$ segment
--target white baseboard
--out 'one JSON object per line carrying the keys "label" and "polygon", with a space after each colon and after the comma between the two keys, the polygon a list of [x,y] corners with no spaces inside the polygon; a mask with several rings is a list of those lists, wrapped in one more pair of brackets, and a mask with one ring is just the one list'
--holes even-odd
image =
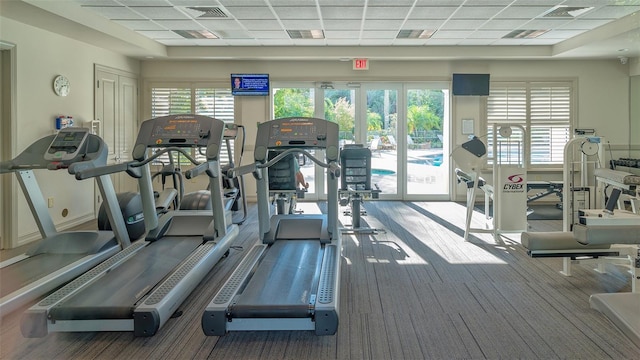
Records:
{"label": "white baseboard", "polygon": [[[55,225],[57,231],[61,232],[80,225],[95,219],[94,213],[91,213],[68,220]],[[39,231],[35,231],[23,235],[19,235],[18,240],[17,246],[22,246],[34,241],[40,240],[42,237]]]}

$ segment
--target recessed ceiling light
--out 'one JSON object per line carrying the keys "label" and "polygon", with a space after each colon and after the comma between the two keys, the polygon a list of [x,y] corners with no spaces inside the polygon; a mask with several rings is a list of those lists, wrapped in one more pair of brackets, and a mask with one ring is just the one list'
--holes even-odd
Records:
{"label": "recessed ceiling light", "polygon": [[400,30],[396,37],[396,38],[401,39],[427,39],[432,37],[436,30]]}
{"label": "recessed ceiling light", "polygon": [[542,17],[563,18],[572,18],[577,17],[593,9],[595,7],[573,7],[565,5],[557,5],[546,12],[542,14]]}
{"label": "recessed ceiling light", "polygon": [[173,30],[173,32],[185,38],[190,39],[218,39],[218,36],[207,30]]}
{"label": "recessed ceiling light", "polygon": [[618,50],[620,52],[626,52],[630,50],[627,48],[623,48]]}
{"label": "recessed ceiling light", "polygon": [[504,36],[503,37],[503,38],[510,39],[529,39],[536,38],[545,33],[549,31],[550,30],[515,30]]}
{"label": "recessed ceiling light", "polygon": [[323,30],[287,30],[288,35],[293,39],[324,39],[324,34]]}

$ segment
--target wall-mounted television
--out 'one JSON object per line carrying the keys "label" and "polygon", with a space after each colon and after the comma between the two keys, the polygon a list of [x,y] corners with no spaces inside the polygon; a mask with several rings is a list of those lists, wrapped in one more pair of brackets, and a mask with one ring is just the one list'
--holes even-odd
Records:
{"label": "wall-mounted television", "polygon": [[232,95],[237,96],[269,96],[269,74],[231,74],[231,81]]}
{"label": "wall-mounted television", "polygon": [[468,96],[472,95],[479,96],[488,96],[490,89],[490,74],[459,74],[453,73],[452,90],[453,95],[457,95]]}

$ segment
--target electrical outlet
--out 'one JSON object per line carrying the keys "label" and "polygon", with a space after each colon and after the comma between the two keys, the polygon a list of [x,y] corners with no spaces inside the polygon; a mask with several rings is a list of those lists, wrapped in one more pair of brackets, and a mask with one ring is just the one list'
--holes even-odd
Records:
{"label": "electrical outlet", "polygon": [[48,200],[48,208],[53,208],[54,206],[54,199],[53,197],[49,197]]}

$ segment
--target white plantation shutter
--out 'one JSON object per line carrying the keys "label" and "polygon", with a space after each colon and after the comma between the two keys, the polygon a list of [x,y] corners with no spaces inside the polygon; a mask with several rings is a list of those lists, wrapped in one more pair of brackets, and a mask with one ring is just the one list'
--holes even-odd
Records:
{"label": "white plantation shutter", "polygon": [[[226,123],[234,123],[234,98],[231,93],[231,89],[201,88],[195,88],[195,113],[201,115],[207,116],[222,120]],[[226,144],[222,145],[219,158],[221,165],[228,163],[229,157]],[[196,158],[200,161],[206,160],[204,156],[197,154]],[[230,141],[232,154],[235,146],[235,141]]]}
{"label": "white plantation shutter", "polygon": [[532,87],[530,91],[530,113],[531,159],[531,165],[546,164],[562,164],[564,146],[568,142],[570,134],[571,112],[571,87],[560,85],[542,85]]}
{"label": "white plantation shutter", "polygon": [[[544,83],[540,82],[524,82],[520,83],[492,83],[490,94],[487,100],[487,112],[488,134],[487,140],[489,157],[492,157],[492,124],[520,124],[528,130],[530,148],[528,164],[534,166],[559,165],[563,163],[563,152],[564,146],[570,137],[570,130],[572,118],[572,84],[567,82]],[[507,159],[506,163],[516,163]]]}
{"label": "white plantation shutter", "polygon": [[[164,86],[152,87],[151,94],[151,113],[153,118],[163,116],[175,114],[186,114],[191,113],[213,117],[222,120],[226,123],[234,123],[234,98],[231,94],[231,89],[227,88],[199,87],[196,83],[188,87],[176,87]],[[228,159],[226,146],[222,146],[220,158],[222,164],[226,163]],[[206,158],[197,152],[192,154],[200,161]],[[162,157],[157,159],[168,164],[168,157]],[[181,160],[180,164],[191,164],[187,161]],[[232,140],[232,150],[234,143]]]}

